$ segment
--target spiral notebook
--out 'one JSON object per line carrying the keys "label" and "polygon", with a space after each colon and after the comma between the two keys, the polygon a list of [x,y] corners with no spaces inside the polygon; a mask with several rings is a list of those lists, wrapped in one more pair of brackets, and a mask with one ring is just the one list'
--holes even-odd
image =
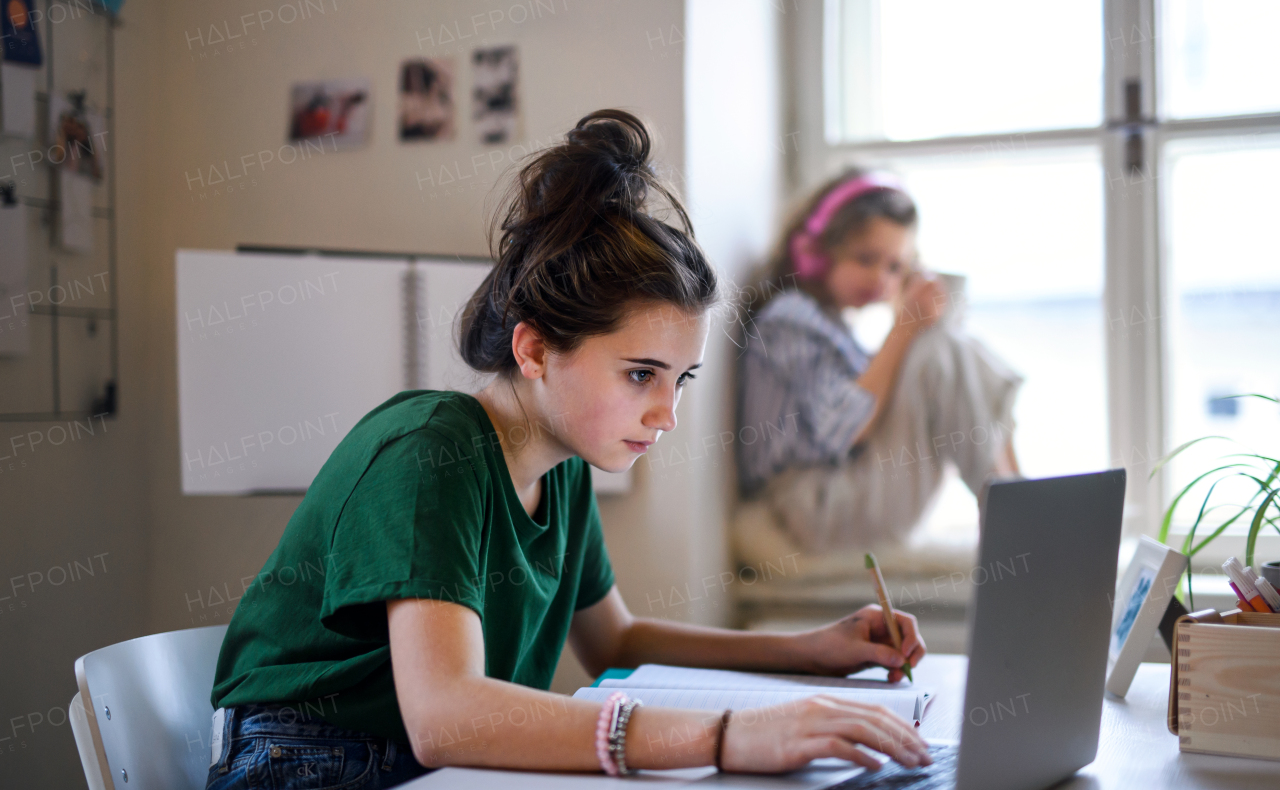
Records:
{"label": "spiral notebook", "polygon": [[745,672],[646,664],[627,674],[614,670],[607,671],[595,685],[578,689],[573,697],[602,702],[614,691],[623,691],[648,705],[713,710],[764,707],[795,701],[816,694],[830,694],[861,703],[882,705],[908,721],[920,721],[934,694],[930,689],[855,678]]}

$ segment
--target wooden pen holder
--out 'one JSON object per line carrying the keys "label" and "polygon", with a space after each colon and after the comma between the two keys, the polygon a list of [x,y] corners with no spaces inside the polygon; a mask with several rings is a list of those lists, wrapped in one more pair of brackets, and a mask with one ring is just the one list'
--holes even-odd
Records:
{"label": "wooden pen holder", "polygon": [[1168,724],[1170,731],[1179,737],[1179,751],[1280,760],[1280,615],[1232,611],[1221,614],[1221,623],[1205,623],[1184,616],[1175,623],[1176,648],[1171,670]]}

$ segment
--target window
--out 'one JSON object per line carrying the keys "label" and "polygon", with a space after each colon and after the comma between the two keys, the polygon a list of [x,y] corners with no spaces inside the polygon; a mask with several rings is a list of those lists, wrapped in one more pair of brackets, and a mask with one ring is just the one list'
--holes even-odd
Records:
{"label": "window", "polygon": [[[1280,201],[1274,186],[1280,175],[1280,85],[1274,78],[1280,66],[1274,35],[1280,24],[1280,4],[1263,0],[1234,0],[1228,3],[1199,0],[1160,0],[1157,5],[1160,96],[1158,134],[1163,267],[1168,283],[1164,303],[1167,347],[1167,448],[1207,434],[1226,437],[1234,443],[1207,442],[1194,446],[1171,464],[1167,476],[1168,492],[1178,491],[1224,453],[1247,450],[1275,457],[1280,448],[1280,406],[1256,399],[1226,399],[1222,396],[1250,393],[1280,396],[1280,250],[1273,244]],[[1244,501],[1252,490],[1238,478],[1219,485],[1214,501]],[[1196,514],[1197,501],[1181,512],[1173,527],[1184,531]],[[1242,536],[1245,524],[1230,528]]]}
{"label": "window", "polygon": [[1280,29],[1280,4],[1270,0],[1233,0],[1229,2],[1198,0],[1163,0],[1159,3],[1160,29],[1161,110],[1164,117],[1178,119],[1254,114],[1280,111],[1280,83],[1274,77],[1280,70],[1280,48],[1276,44],[1276,31]]}
{"label": "window", "polygon": [[[922,218],[917,241],[923,261],[931,270],[964,274],[967,279],[963,303],[966,329],[1025,377],[1015,408],[1015,450],[1026,475],[1041,476],[1104,468],[1108,461],[1103,304],[1103,172],[1096,148],[1074,148],[930,161],[917,158],[893,162],[920,207]],[[936,532],[976,523],[976,504],[957,477],[947,479],[951,489],[931,515],[929,526]]]}
{"label": "window", "polygon": [[[827,0],[796,20],[797,117],[822,132],[802,137],[794,153],[797,195],[849,163],[891,168],[904,177],[920,208],[919,248],[926,267],[967,276],[967,328],[1027,377],[1016,410],[1016,448],[1025,473],[1035,477],[1124,465],[1130,470],[1126,512],[1127,533],[1155,532],[1169,494],[1226,449],[1205,447],[1147,483],[1158,457],[1185,440],[1207,434],[1229,435],[1254,451],[1280,452],[1280,407],[1260,401],[1224,400],[1220,396],[1251,392],[1280,395],[1280,252],[1271,242],[1280,204],[1280,81],[1280,51],[1271,39],[1280,25],[1280,5],[1270,0],[1103,0],[1057,4],[994,0],[961,4],[939,0]],[[952,478],[924,531],[942,538],[977,520],[971,496]],[[822,53],[803,45],[821,30]]]}
{"label": "window", "polygon": [[831,52],[836,78],[829,83],[828,139],[833,142],[873,139],[906,140],[976,134],[1098,126],[1102,119],[1101,9],[1098,2],[1028,3],[1024,0],[990,0],[984,3],[959,3],[948,0],[834,0],[828,3],[829,23],[835,26]]}
{"label": "window", "polygon": [[[1275,245],[1275,227],[1280,211],[1275,185],[1280,182],[1280,137],[1259,136],[1171,141],[1165,147],[1167,269],[1170,283],[1167,310],[1170,333],[1170,444],[1175,445],[1203,435],[1224,436],[1247,449],[1273,456],[1280,445],[1280,406],[1257,399],[1223,399],[1240,393],[1264,393],[1274,397],[1280,389],[1280,250]],[[1205,442],[1191,448],[1171,465],[1170,485],[1176,492],[1232,448],[1220,442]],[[1256,488],[1238,478],[1218,486],[1224,502],[1236,497],[1243,502]]]}

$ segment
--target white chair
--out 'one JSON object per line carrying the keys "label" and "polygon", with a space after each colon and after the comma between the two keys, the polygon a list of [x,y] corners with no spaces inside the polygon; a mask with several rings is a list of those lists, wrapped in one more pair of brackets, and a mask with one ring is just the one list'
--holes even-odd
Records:
{"label": "white chair", "polygon": [[90,652],[76,661],[75,670],[79,692],[72,700],[70,720],[90,790],[204,790],[211,756],[212,707],[209,701],[217,660],[227,625],[221,625],[156,634],[131,640]]}

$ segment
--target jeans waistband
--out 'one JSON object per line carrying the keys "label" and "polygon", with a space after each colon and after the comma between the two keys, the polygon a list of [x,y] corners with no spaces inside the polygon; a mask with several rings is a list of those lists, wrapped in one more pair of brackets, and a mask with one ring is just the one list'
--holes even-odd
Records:
{"label": "jeans waistband", "polygon": [[304,707],[285,703],[252,703],[220,708],[214,712],[210,768],[216,766],[220,774],[229,770],[229,758],[234,740],[253,737],[270,737],[344,740],[342,741],[363,740],[381,745],[384,756],[380,766],[382,770],[391,770],[397,754],[397,745],[394,739],[344,729],[306,712]]}

